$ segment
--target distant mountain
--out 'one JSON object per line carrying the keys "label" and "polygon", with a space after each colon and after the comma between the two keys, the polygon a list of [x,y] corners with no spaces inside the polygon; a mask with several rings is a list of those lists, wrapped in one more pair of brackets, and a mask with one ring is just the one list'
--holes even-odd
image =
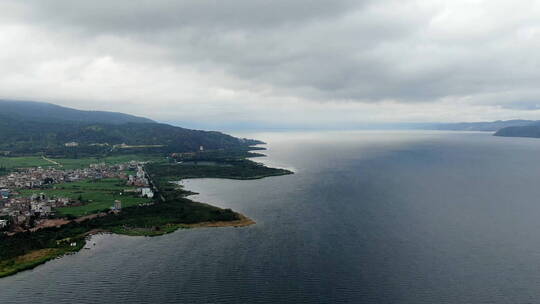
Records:
{"label": "distant mountain", "polygon": [[537,123],[539,124],[524,126],[515,126],[503,128],[499,130],[494,134],[495,136],[512,137],[525,137],[540,138],[540,123]]}
{"label": "distant mountain", "polygon": [[500,121],[486,122],[457,123],[439,123],[427,124],[420,127],[420,129],[442,130],[465,131],[497,131],[502,128],[518,126],[525,126],[532,125],[540,123],[540,122],[536,121],[528,120],[510,120],[504,121],[498,120]]}
{"label": "distant mountain", "polygon": [[109,124],[138,123],[153,123],[154,121],[149,119],[121,113],[101,111],[85,111],[64,107],[49,103],[29,101],[20,101],[0,100],[0,113],[4,116],[14,117],[20,120],[28,120],[36,122],[51,122],[55,123],[61,121],[68,121],[82,123],[105,123]]}
{"label": "distant mountain", "polygon": [[0,106],[0,151],[8,151],[12,154],[29,154],[43,152],[52,155],[114,153],[161,152],[165,153],[198,151],[202,145],[206,149],[225,149],[242,148],[261,143],[260,141],[236,138],[219,132],[194,130],[153,122],[152,120],[120,113],[87,111],[81,111],[45,103],[1,101]]}

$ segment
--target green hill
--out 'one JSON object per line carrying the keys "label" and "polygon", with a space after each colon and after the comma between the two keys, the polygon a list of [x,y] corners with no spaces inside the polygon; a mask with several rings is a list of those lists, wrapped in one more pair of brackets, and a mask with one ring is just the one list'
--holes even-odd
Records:
{"label": "green hill", "polygon": [[5,116],[13,117],[19,120],[28,120],[36,122],[49,122],[66,121],[82,123],[105,123],[109,124],[138,123],[151,123],[155,121],[149,119],[121,113],[101,111],[84,111],[60,106],[48,103],[29,101],[20,101],[0,100],[0,113]]}
{"label": "green hill", "polygon": [[[236,138],[219,132],[194,130],[154,122],[151,120],[120,113],[84,111],[60,107],[48,104],[21,102],[21,105],[15,105],[16,102],[0,102],[2,106],[0,113],[0,151],[8,151],[12,154],[29,154],[44,152],[50,155],[64,155],[76,153],[89,154],[103,153],[142,152],[183,152],[196,151],[202,146],[206,149],[224,149],[241,148],[262,142]],[[45,108],[51,109],[35,119],[35,116]],[[6,104],[14,105],[3,110]],[[103,117],[109,117],[105,123]],[[76,143],[71,146],[67,143]]]}

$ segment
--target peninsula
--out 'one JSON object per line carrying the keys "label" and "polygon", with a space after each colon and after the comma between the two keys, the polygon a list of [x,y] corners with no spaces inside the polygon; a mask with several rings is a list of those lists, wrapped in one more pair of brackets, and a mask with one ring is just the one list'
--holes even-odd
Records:
{"label": "peninsula", "polygon": [[[254,224],[248,217],[233,211],[194,201],[187,198],[191,193],[176,182],[183,179],[205,177],[239,179],[253,179],[290,174],[288,170],[267,167],[250,159],[264,155],[251,151],[262,150],[260,141],[236,138],[222,133],[191,130],[158,123],[142,118],[116,113],[110,113],[94,116],[94,112],[86,112],[40,103],[14,103],[9,110],[10,115],[0,127],[7,132],[0,132],[0,211],[0,278],[34,267],[53,259],[85,248],[87,235],[99,232],[106,232],[137,236],[158,236],[181,228],[243,226]],[[37,118],[27,114],[32,106],[49,109]],[[106,122],[100,121],[103,116],[119,119]]]}

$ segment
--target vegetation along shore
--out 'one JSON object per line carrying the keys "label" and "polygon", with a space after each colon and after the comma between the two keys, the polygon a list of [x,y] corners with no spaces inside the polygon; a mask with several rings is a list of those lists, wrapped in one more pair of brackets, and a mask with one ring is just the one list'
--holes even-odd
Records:
{"label": "vegetation along shore", "polygon": [[[99,232],[115,233],[133,236],[157,236],[185,228],[210,227],[241,227],[254,224],[253,220],[232,210],[194,201],[187,197],[193,193],[184,189],[177,181],[192,178],[256,179],[293,173],[287,170],[267,167],[250,159],[264,155],[258,153],[260,141],[233,137],[222,133],[192,130],[156,123],[150,120],[118,113],[106,114],[111,119],[103,120],[103,114],[29,103],[18,112],[17,107],[11,107],[17,114],[6,118],[0,137],[4,141],[0,146],[0,277],[5,277],[36,266],[63,255],[76,252],[85,247],[87,236]],[[32,116],[27,107],[47,107],[46,115]]]}
{"label": "vegetation along shore", "polygon": [[[23,197],[40,195],[48,198],[65,197],[76,202],[71,205],[55,207],[46,218],[35,217],[33,227],[27,225],[16,230],[4,229],[4,233],[0,234],[0,277],[11,275],[20,271],[33,268],[47,261],[63,255],[76,252],[85,246],[85,239],[91,232],[108,232],[133,236],[157,236],[172,232],[178,229],[205,227],[241,227],[254,224],[253,220],[229,209],[224,209],[191,200],[186,197],[192,193],[182,188],[175,181],[191,178],[205,178],[254,179],[293,173],[283,169],[270,168],[245,158],[254,156],[251,151],[216,151],[189,153],[181,153],[142,163],[133,160],[139,168],[126,169],[126,176],[134,176],[128,173],[143,175],[152,193],[152,198],[135,196],[137,188],[127,184],[129,177],[124,179],[118,178],[87,179],[79,181],[43,185],[33,189],[19,189],[16,196]],[[121,202],[122,206],[119,210],[110,209],[115,200]],[[5,157],[0,160],[4,163],[10,162],[10,158]],[[81,159],[80,163],[86,163],[87,159]],[[52,228],[48,223],[56,224]],[[70,160],[72,166],[75,161]],[[15,223],[10,223],[11,228]]]}

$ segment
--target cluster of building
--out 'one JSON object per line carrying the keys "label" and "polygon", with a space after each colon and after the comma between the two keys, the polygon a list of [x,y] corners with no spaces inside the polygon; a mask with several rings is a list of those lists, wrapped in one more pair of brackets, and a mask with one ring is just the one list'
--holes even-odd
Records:
{"label": "cluster of building", "polygon": [[[14,226],[21,227],[29,227],[33,226],[33,222],[40,219],[48,218],[53,212],[54,208],[67,206],[78,203],[77,201],[66,197],[49,197],[42,193],[38,194],[34,194],[29,197],[13,197],[0,201],[0,217],[4,218],[0,224],[0,229],[6,227],[10,221]],[[6,218],[9,218],[9,221]]]}
{"label": "cluster of building", "polygon": [[104,163],[91,165],[89,168],[73,170],[62,170],[54,168],[35,168],[23,169],[5,176],[0,176],[0,189],[32,189],[41,187],[48,184],[52,184],[77,181],[85,179],[98,179],[116,177],[125,178],[125,174],[121,172],[124,165],[108,166]]}
{"label": "cluster of building", "polygon": [[128,185],[138,187],[135,191],[139,193],[141,197],[153,198],[154,196],[154,192],[153,192],[146,174],[142,165],[138,165],[136,170],[137,170],[136,174],[134,175],[130,175],[129,174],[127,183]]}
{"label": "cluster of building", "polygon": [[127,184],[132,186],[141,187],[146,187],[149,185],[149,181],[144,170],[142,166],[137,166],[137,170],[135,175],[129,175],[128,178]]}
{"label": "cluster of building", "polygon": [[[35,226],[35,221],[48,218],[54,213],[54,209],[59,207],[76,206],[83,203],[76,199],[65,197],[49,197],[43,193],[37,194],[27,197],[22,197],[18,191],[22,189],[39,189],[48,185],[89,179],[118,178],[126,180],[128,185],[136,186],[135,192],[144,197],[152,198],[154,195],[141,163],[137,162],[131,162],[126,164],[108,165],[104,163],[90,165],[89,168],[73,170],[61,170],[54,168],[37,168],[23,169],[5,176],[0,176],[0,230],[5,230],[8,226],[15,227],[19,230]],[[121,210],[121,202],[114,202],[112,209],[117,212]],[[127,176],[125,170],[136,170],[136,174]]]}

